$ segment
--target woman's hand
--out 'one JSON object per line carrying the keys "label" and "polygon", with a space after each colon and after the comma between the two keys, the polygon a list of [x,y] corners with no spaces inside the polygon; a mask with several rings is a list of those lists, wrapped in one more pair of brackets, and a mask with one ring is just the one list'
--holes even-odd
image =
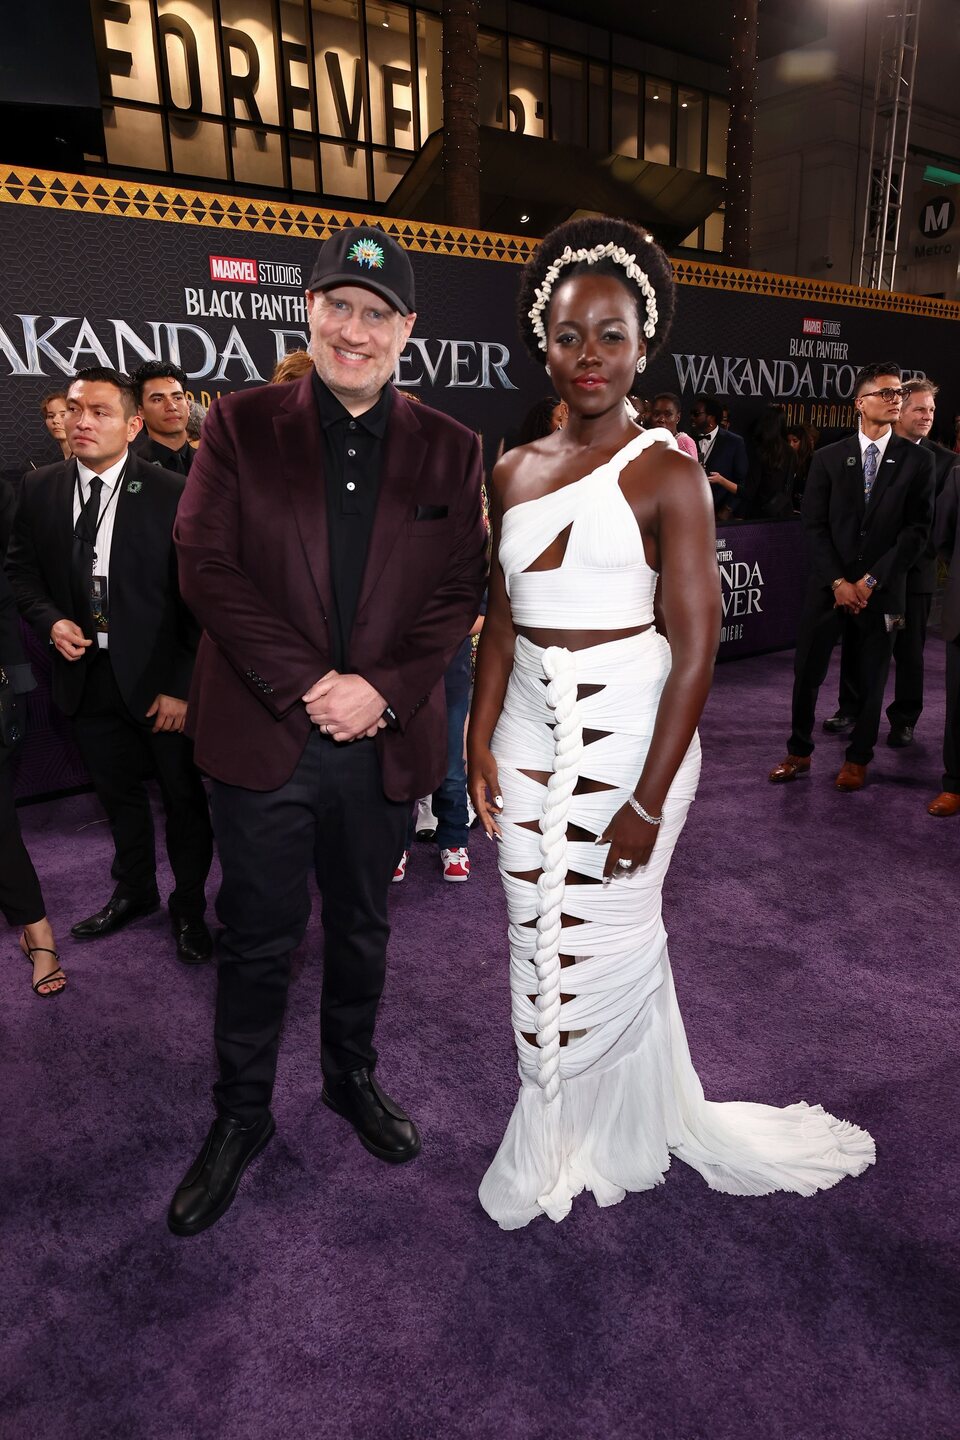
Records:
{"label": "woman's hand", "polygon": [[[649,861],[660,828],[645,821],[626,802],[614,816],[596,843],[609,843],[609,849],[603,871],[604,882],[616,877],[627,878]],[[617,864],[621,859],[631,861],[630,867]]]}
{"label": "woman's hand", "polygon": [[484,746],[470,755],[468,765],[468,790],[478,817],[487,835],[491,840],[503,837],[498,821],[503,802],[500,794],[497,763],[490,749]]}

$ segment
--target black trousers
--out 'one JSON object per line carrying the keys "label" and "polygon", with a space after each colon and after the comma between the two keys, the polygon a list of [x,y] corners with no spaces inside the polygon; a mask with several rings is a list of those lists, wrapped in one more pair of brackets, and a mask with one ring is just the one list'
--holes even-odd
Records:
{"label": "black trousers", "polygon": [[943,753],[944,769],[942,790],[955,794],[960,794],[960,636],[946,642],[946,712]]}
{"label": "black trousers", "polygon": [[21,928],[43,919],[46,911],[39,880],[23,841],[14,801],[12,763],[8,759],[0,761],[0,910],[8,924]]}
{"label": "black trousers", "polygon": [[270,1105],[289,980],[291,953],[304,937],[311,908],[308,880],[313,871],[321,892],[324,947],[320,1049],[322,1074],[334,1082],[349,1071],[377,1064],[372,1035],[384,982],[389,931],[387,902],[394,866],[403,846],[409,802],[392,802],[383,795],[379,763],[372,739],[340,745],[314,732],[292,777],[276,791],[260,792],[213,782],[213,818],[223,876],[216,909],[225,930],[220,937],[215,1034],[221,1077],[214,1090],[218,1112],[250,1124]]}
{"label": "black trousers", "polygon": [[825,678],[836,642],[844,637],[859,700],[855,723],[846,752],[846,759],[852,763],[869,764],[873,758],[893,644],[893,633],[886,631],[883,612],[867,609],[855,616],[835,607],[832,592],[819,587],[809,591],[801,617],[795,659],[795,676],[792,704],[792,732],[787,744],[790,755],[809,756],[814,751],[813,731],[818,693]]}
{"label": "black trousers", "polygon": [[[932,594],[907,593],[904,628],[895,632],[893,655],[895,671],[895,694],[886,712],[892,728],[915,727],[923,708],[924,654],[928,622],[932,604]],[[859,706],[859,695],[856,688],[853,663],[850,658],[848,643],[844,638],[841,656],[838,708],[845,715],[856,716]]]}
{"label": "black trousers", "polygon": [[148,899],[157,892],[154,826],[145,780],[153,776],[158,780],[166,818],[165,842],[176,885],[169,901],[171,910],[186,918],[201,918],[205,909],[204,885],[212,862],[212,834],[206,792],[192,758],[192,743],[182,734],[152,733],[152,722],[130,714],[119,691],[107,651],[102,651],[88,671],[80,708],[73,718],[75,738],[101,804],[107,813],[115,846],[113,873],[118,898]]}

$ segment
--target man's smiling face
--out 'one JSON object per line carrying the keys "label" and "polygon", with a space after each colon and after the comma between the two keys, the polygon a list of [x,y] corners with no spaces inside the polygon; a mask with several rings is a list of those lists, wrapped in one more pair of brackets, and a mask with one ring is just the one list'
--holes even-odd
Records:
{"label": "man's smiling face", "polygon": [[394,373],[400,355],[412,330],[416,317],[413,313],[403,317],[378,294],[364,287],[343,285],[325,291],[307,292],[307,305],[310,328],[310,353],[320,377],[331,391],[352,414],[359,414],[370,408]]}

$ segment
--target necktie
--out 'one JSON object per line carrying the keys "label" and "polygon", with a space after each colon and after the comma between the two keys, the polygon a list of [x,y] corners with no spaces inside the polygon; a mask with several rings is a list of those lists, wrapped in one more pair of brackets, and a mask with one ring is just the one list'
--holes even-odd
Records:
{"label": "necktie", "polygon": [[879,447],[872,441],[866,448],[864,455],[863,470],[864,494],[865,500],[868,504],[877,475],[879,455]]}
{"label": "necktie", "polygon": [[76,538],[92,547],[96,543],[97,525],[99,517],[101,495],[103,484],[101,477],[94,475],[90,481],[90,494],[88,499],[81,509],[75,530]]}

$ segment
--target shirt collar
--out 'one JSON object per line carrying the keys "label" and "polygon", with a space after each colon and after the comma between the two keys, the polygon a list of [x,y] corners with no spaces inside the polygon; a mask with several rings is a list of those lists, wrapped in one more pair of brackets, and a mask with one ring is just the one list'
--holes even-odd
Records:
{"label": "shirt collar", "polygon": [[714,426],[714,428],[700,436],[700,442],[712,442],[718,433],[719,426]]}
{"label": "shirt collar", "polygon": [[878,452],[878,463],[883,457],[888,444],[893,433],[892,427],[889,427],[884,435],[872,442],[869,438],[865,436],[862,428],[858,430],[858,436],[861,454],[861,461],[865,456],[866,450],[869,444],[873,443],[877,446]]}
{"label": "shirt collar", "polygon": [[82,484],[88,487],[92,477],[98,475],[103,482],[105,488],[112,490],[127,462],[129,452],[125,451],[121,458],[106,470],[93,470],[77,457],[78,476]]}
{"label": "shirt collar", "polygon": [[361,415],[353,416],[325,384],[314,369],[312,375],[313,389],[322,427],[326,430],[339,422],[353,421],[381,440],[385,434],[392,403],[392,386],[385,385],[376,403]]}

